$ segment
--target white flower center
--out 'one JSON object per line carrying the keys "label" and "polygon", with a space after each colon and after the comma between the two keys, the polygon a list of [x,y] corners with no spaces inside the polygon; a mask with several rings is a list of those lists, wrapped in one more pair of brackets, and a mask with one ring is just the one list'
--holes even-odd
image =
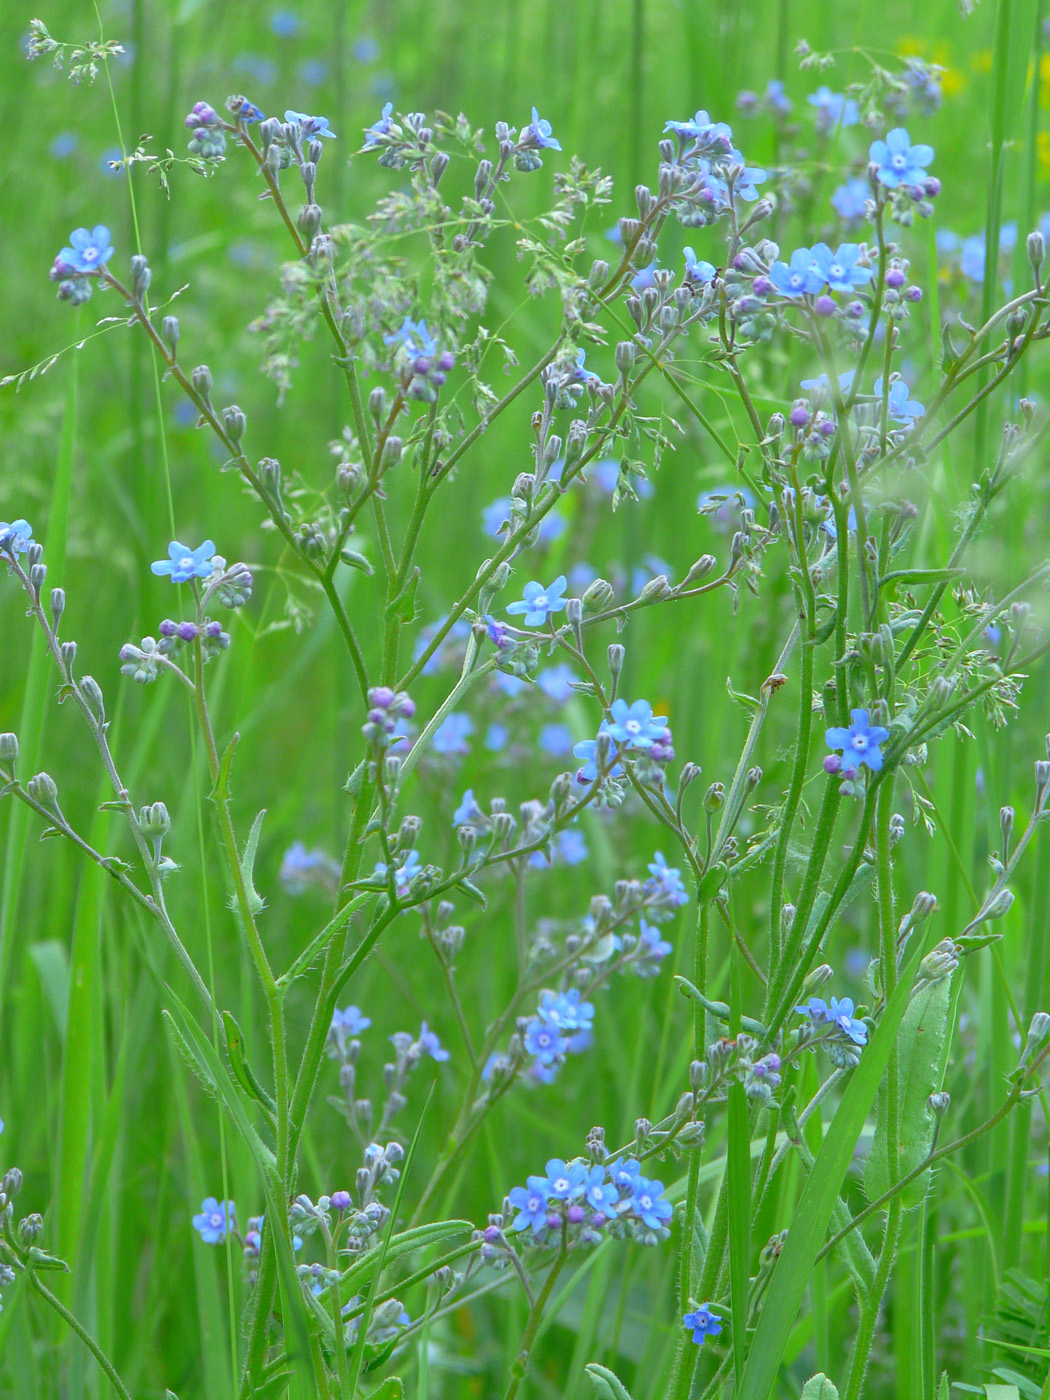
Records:
{"label": "white flower center", "polygon": [[891,158],[891,165],[896,169],[902,169],[907,165],[907,160],[904,154],[898,153]]}
{"label": "white flower center", "polygon": [[649,1209],[652,1203],[652,1198],[648,1195],[639,1196],[639,1202],[643,1209],[644,1210]]}
{"label": "white flower center", "polygon": [[838,281],[843,279],[845,275],[845,270],[843,266],[837,263],[831,265],[829,270],[830,279]]}
{"label": "white flower center", "polygon": [[548,601],[547,595],[541,594],[533,600],[533,609],[546,609]]}
{"label": "white flower center", "polygon": [[865,751],[868,745],[868,739],[864,734],[854,735],[852,742],[852,747],[856,750],[861,752]]}
{"label": "white flower center", "polygon": [[793,288],[797,288],[801,286],[803,281],[802,275],[798,273],[792,273],[789,279],[789,285]]}
{"label": "white flower center", "polygon": [[194,561],[192,556],[183,556],[179,562],[180,569],[184,571],[188,570],[192,571],[194,568]]}
{"label": "white flower center", "polygon": [[94,261],[98,256],[99,252],[98,248],[92,245],[85,248],[82,255],[85,260]]}
{"label": "white flower center", "polygon": [[626,720],[624,727],[629,733],[634,734],[641,732],[643,726],[638,720]]}
{"label": "white flower center", "polygon": [[555,1180],[553,1184],[555,1192],[562,1192],[568,1190],[569,1184],[566,1178],[562,1177]]}
{"label": "white flower center", "polygon": [[213,1212],[210,1218],[211,1225],[216,1228],[221,1226],[223,1223],[223,1218],[221,1214],[217,1212]]}

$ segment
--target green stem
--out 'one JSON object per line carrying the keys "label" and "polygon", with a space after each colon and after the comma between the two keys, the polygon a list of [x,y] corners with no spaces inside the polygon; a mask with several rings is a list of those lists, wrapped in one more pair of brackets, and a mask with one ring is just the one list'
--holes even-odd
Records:
{"label": "green stem", "polygon": [[530,1311],[519,1354],[514,1364],[513,1373],[505,1394],[504,1400],[514,1400],[527,1369],[530,1358],[531,1349],[539,1327],[545,1305],[549,1299],[555,1283],[568,1257],[563,1247],[550,1269],[542,1287]]}
{"label": "green stem", "polygon": [[30,1268],[27,1272],[28,1283],[58,1314],[89,1350],[108,1379],[119,1400],[132,1400],[131,1394],[125,1386],[115,1368],[96,1341],[87,1331],[79,1321],[39,1279]]}

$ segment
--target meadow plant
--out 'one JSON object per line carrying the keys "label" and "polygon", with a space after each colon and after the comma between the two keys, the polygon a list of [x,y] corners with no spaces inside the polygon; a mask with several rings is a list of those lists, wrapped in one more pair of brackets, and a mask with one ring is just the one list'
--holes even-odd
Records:
{"label": "meadow plant", "polygon": [[[381,108],[353,162],[377,162],[389,182],[373,210],[331,209],[325,174],[355,140],[318,113],[265,114],[245,95],[187,104],[193,167],[259,193],[287,250],[278,285],[256,319],[264,373],[294,414],[298,346],[325,336],[342,382],[345,421],[327,475],[283,468],[182,332],[145,254],[118,247],[107,207],[89,207],[50,267],[59,298],[79,308],[98,295],[112,319],[148,341],[166,384],[214,441],[230,493],[244,486],[257,504],[256,563],[227,562],[221,517],[198,545],[186,501],[174,500],[173,538],[154,541],[164,614],[119,652],[125,681],[184,689],[190,730],[164,741],[206,765],[205,839],[215,850],[267,1033],[247,1035],[223,1004],[169,895],[188,876],[170,793],[130,792],[110,729],[116,701],[82,667],[106,662],[66,634],[64,581],[49,574],[47,532],[19,517],[0,525],[5,578],[49,654],[58,700],[75,707],[126,834],[103,849],[62,802],[63,775],[23,770],[16,733],[0,734],[0,793],[106,873],[175,955],[163,992],[165,1033],[253,1164],[232,1200],[216,1153],[208,1198],[184,1200],[185,1230],[226,1255],[239,1397],[402,1395],[400,1376],[440,1371],[446,1319],[496,1290],[521,1297],[503,1385],[507,1400],[524,1391],[534,1350],[567,1295],[558,1289],[597,1257],[652,1252],[647,1324],[674,1335],[667,1364],[622,1378],[591,1355],[588,1376],[599,1398],[866,1394],[889,1282],[938,1188],[937,1164],[964,1151],[1040,1090],[1050,1019],[1030,1006],[992,1113],[956,1133],[948,1092],[967,972],[978,951],[996,944],[1050,792],[1050,757],[1034,751],[1026,814],[1004,805],[989,876],[968,917],[905,879],[900,855],[942,821],[926,780],[942,736],[1009,724],[1050,645],[1038,599],[1047,564],[992,590],[972,571],[974,551],[1045,437],[1045,418],[1022,396],[960,495],[949,528],[931,521],[931,477],[1047,334],[1043,234],[1027,234],[1027,278],[975,325],[945,311],[932,360],[912,314],[929,290],[909,264],[940,191],[936,151],[922,139],[924,116],[940,98],[932,72],[909,65],[838,93],[823,85],[807,99],[818,138],[841,152],[820,212],[803,195],[789,142],[771,170],[749,161],[722,112],[670,115],[652,153],[652,180],[628,193],[563,149],[537,107],[485,135],[464,117]],[[215,691],[254,644],[242,618],[287,576],[310,602],[293,619],[348,657],[352,681],[337,739],[344,829],[338,857],[297,838],[277,864],[260,862],[263,819],[237,809],[238,732],[216,718]],[[739,609],[765,596],[778,659],[752,695],[729,689],[747,732],[707,779],[672,735],[669,708],[637,690],[631,629],[654,609],[677,638],[710,627],[717,594]],[[678,578],[657,558],[632,574],[610,557],[556,571],[543,552],[567,499],[631,513],[693,452],[721,463],[681,534],[713,542]],[[613,1145],[599,1123],[579,1142],[558,1130],[567,1065],[613,1031],[632,977],[646,997],[674,984],[669,1034],[686,1046],[672,1103],[659,1103],[652,1046],[631,1045],[634,1135]],[[520,444],[485,520],[488,556],[459,560],[460,584],[436,621],[422,606],[420,550],[441,541],[450,488],[486,456],[489,428],[506,417]],[[86,1325],[50,1286],[49,1211],[9,1166],[0,1193],[0,1286],[60,1313],[123,1400],[133,1392]],[[501,1101],[529,1093],[536,1108],[533,1173],[506,1181],[482,1222],[448,1213],[475,1155],[495,1151]],[[396,960],[431,959],[429,1019],[380,1039],[354,981],[382,951]],[[522,368],[501,322],[518,291],[495,286],[486,252],[511,230],[521,261],[527,317],[538,300],[558,323],[543,353]],[[874,937],[861,990],[824,959],[835,929],[861,910]],[[832,1289],[853,1309],[849,1353],[807,1352],[795,1329],[811,1313],[820,1332]],[[515,972],[513,995],[499,1007],[458,971],[465,943]],[[350,1137],[353,1165],[326,1181],[303,1135],[323,1117]],[[324,909],[306,945],[289,950],[269,905],[279,890]],[[517,753],[499,797],[461,775],[481,743]],[[697,365],[733,399],[740,443],[729,443],[695,396]],[[558,866],[589,891],[568,920],[548,892]],[[793,103],[773,84],[739,106],[784,122]],[[513,213],[539,179],[554,199],[538,218]],[[616,201],[623,212],[598,258],[589,234]],[[810,376],[785,385],[786,346]],[[8,1121],[4,1157],[18,1154],[19,1124]],[[38,24],[36,53],[63,52]]]}

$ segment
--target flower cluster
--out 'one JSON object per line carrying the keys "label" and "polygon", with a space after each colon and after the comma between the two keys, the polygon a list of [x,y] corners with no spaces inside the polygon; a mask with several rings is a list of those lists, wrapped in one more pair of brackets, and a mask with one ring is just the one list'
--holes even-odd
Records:
{"label": "flower cluster", "polygon": [[601,777],[615,779],[623,775],[623,766],[614,760],[628,752],[649,757],[656,763],[668,763],[675,757],[666,716],[654,715],[652,705],[642,698],[630,704],[621,697],[611,704],[609,717],[601,722],[596,739],[581,741],[574,746],[573,755],[584,762],[574,776],[580,786],[595,782]]}
{"label": "flower cluster", "polygon": [[425,319],[416,322],[406,315],[400,327],[383,337],[384,343],[393,350],[401,376],[401,388],[407,398],[433,403],[455,364],[455,355],[450,351],[442,350],[428,329]]}
{"label": "flower cluster", "polygon": [[546,1163],[545,1175],[528,1176],[526,1186],[512,1188],[507,1199],[516,1215],[511,1228],[520,1233],[530,1232],[526,1243],[541,1245],[564,1241],[569,1245],[597,1244],[605,1233],[652,1246],[670,1237],[669,1221],[674,1211],[671,1203],[663,1198],[663,1183],[643,1177],[639,1160],[626,1156],[602,1164],[552,1159]]}
{"label": "flower cluster", "polygon": [[872,724],[869,711],[865,709],[852,709],[850,727],[831,727],[826,732],[826,742],[830,748],[843,750],[841,758],[833,755],[825,759],[824,766],[829,773],[841,772],[846,779],[857,777],[859,769],[863,766],[875,773],[882,768],[883,758],[880,745],[889,738],[889,731],[885,727]]}
{"label": "flower cluster", "polygon": [[524,1029],[523,1040],[526,1053],[545,1069],[559,1062],[570,1049],[577,1050],[589,1044],[593,1023],[594,1008],[591,1002],[581,1000],[580,990],[574,987],[563,993],[544,991],[541,995],[536,1015],[529,1019]]}
{"label": "flower cluster", "polygon": [[369,708],[367,719],[361,730],[365,738],[380,748],[392,747],[402,741],[404,735],[399,730],[399,721],[411,720],[415,714],[415,704],[406,692],[398,692],[387,686],[372,687],[367,693]]}
{"label": "flower cluster", "polygon": [[728,212],[736,200],[754,201],[759,198],[757,187],[768,179],[766,172],[760,168],[748,167],[744,156],[733,144],[732,129],[725,122],[712,122],[706,110],[698,110],[690,121],[666,121],[664,130],[677,136],[678,149],[670,164],[687,179],[679,184],[680,196],[673,205],[678,218],[686,227],[702,227],[713,223]]}
{"label": "flower cluster", "polygon": [[90,278],[101,276],[114,252],[110,239],[110,231],[105,225],[98,225],[91,229],[79,228],[71,232],[69,244],[61,250],[55,259],[49,273],[50,280],[58,282],[58,298],[77,306],[89,299],[92,293]]}
{"label": "flower cluster", "polygon": [[828,1031],[819,1038],[833,1062],[840,1067],[851,1067],[857,1063],[861,1048],[868,1043],[868,1027],[864,1021],[855,1016],[855,1006],[851,997],[833,998],[828,1002],[814,995],[806,1003],[795,1008],[796,1013],[808,1018],[813,1028],[828,1027]]}

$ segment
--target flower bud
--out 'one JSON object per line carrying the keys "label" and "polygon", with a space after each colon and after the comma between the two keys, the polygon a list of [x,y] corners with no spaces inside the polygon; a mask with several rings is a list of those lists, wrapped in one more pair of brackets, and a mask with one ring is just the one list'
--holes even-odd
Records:
{"label": "flower bud", "polygon": [[720,782],[715,782],[710,785],[705,794],[703,803],[705,812],[712,814],[724,807],[725,797],[724,785]]}
{"label": "flower bud", "polygon": [[319,205],[312,202],[304,205],[300,208],[297,219],[297,226],[309,244],[320,231],[322,220],[322,211]]}
{"label": "flower bud", "polygon": [[1019,1061],[1019,1067],[1028,1065],[1031,1061],[1044,1047],[1050,1037],[1050,1015],[1044,1012],[1036,1012],[1033,1016],[1027,1033],[1026,1042]]}
{"label": "flower bud", "polygon": [[583,609],[590,612],[600,612],[607,608],[612,602],[615,596],[612,585],[603,578],[596,578],[586,589],[581,599]]}
{"label": "flower bud", "polygon": [[2,732],[0,736],[0,762],[12,765],[17,761],[19,749],[18,739],[16,734],[12,732]]}
{"label": "flower bud", "polygon": [[161,334],[174,359],[179,337],[179,322],[177,317],[169,315],[163,318],[161,326]]}
{"label": "flower bud", "polygon": [[625,656],[625,647],[617,642],[609,645],[607,654],[610,673],[615,684],[621,672]]}
{"label": "flower bud", "polygon": [[950,1107],[951,1095],[945,1092],[935,1092],[929,1096],[927,1103],[931,1116],[937,1119],[944,1117]]}
{"label": "flower bud", "polygon": [[105,711],[103,695],[101,690],[96,681],[90,675],[86,675],[78,682],[78,689],[94,720],[101,727],[105,728]]}
{"label": "flower bud", "polygon": [[147,259],[141,255],[134,255],[131,260],[132,286],[132,294],[135,301],[142,302],[150,285],[151,273]]}
{"label": "flower bud", "polygon": [[138,817],[139,826],[144,835],[150,838],[164,837],[170,829],[171,824],[168,811],[164,802],[158,802],[141,807]]}
{"label": "flower bud", "polygon": [[956,944],[950,939],[944,939],[921,960],[919,968],[919,977],[927,981],[934,982],[951,975],[959,964],[959,951]]}
{"label": "flower bud", "polygon": [[239,449],[246,425],[246,418],[242,410],[235,404],[222,409],[221,419],[227,436],[235,449]]}
{"label": "flower bud", "polygon": [[65,589],[55,588],[51,590],[50,600],[53,628],[57,631],[61,617],[65,609],[66,601]]}
{"label": "flower bud", "polygon": [[41,1214],[34,1213],[19,1221],[17,1229],[19,1240],[23,1245],[32,1245],[39,1237],[43,1230],[43,1220]]}
{"label": "flower bud", "polygon": [[211,373],[207,365],[201,365],[194,368],[191,372],[191,382],[193,387],[206,404],[210,402],[210,396],[212,388],[212,378]]}
{"label": "flower bud", "polygon": [[0,1191],[8,1200],[12,1200],[21,1190],[23,1182],[23,1173],[16,1167],[12,1167],[7,1170],[0,1182]]}
{"label": "flower bud", "polygon": [[27,793],[34,801],[47,810],[55,814],[59,814],[57,785],[47,772],[40,772],[30,779],[27,784]]}
{"label": "flower bud", "polygon": [[1040,268],[1045,258],[1045,241],[1042,232],[1036,230],[1029,233],[1026,240],[1026,247],[1028,258],[1034,273],[1038,274]]}
{"label": "flower bud", "polygon": [[63,666],[67,674],[71,670],[76,658],[77,652],[77,643],[71,640],[61,644],[60,649],[60,654]]}

